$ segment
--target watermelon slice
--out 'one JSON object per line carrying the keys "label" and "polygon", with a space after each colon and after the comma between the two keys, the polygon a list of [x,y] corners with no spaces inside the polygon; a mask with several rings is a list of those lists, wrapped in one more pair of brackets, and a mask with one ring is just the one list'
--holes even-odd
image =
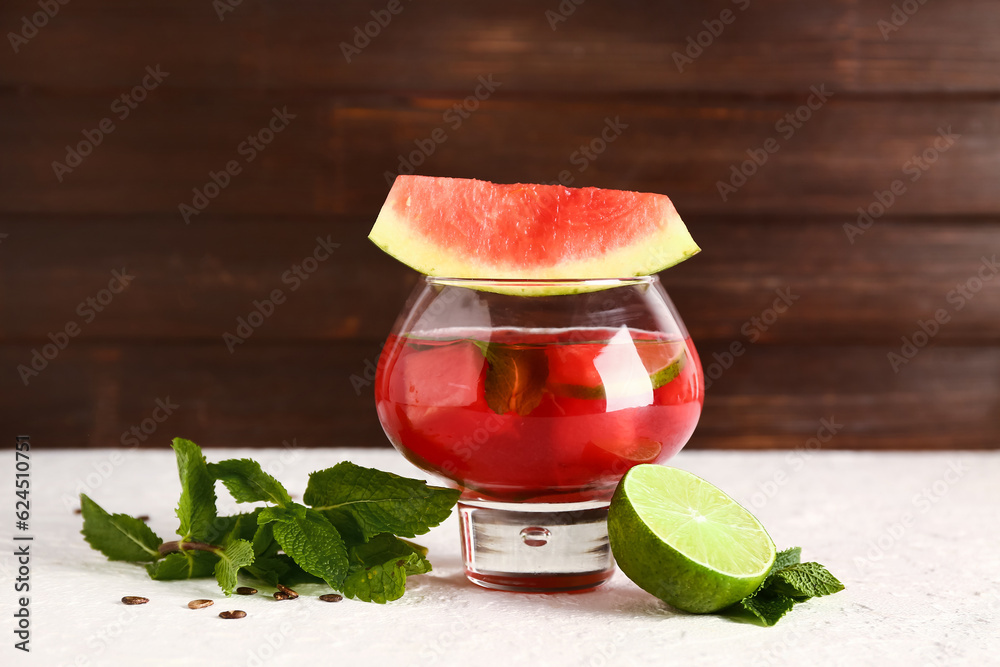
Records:
{"label": "watermelon slice", "polygon": [[398,175],[368,237],[383,250],[420,272],[438,277],[496,279],[600,279],[650,275],[700,252],[670,200],[665,195],[590,188],[570,188],[558,185],[522,184],[503,185],[478,180]]}

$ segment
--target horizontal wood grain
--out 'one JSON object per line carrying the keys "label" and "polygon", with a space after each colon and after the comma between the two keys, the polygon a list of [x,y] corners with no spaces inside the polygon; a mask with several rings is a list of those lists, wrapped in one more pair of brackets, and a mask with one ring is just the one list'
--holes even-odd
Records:
{"label": "horizontal wood grain", "polygon": [[[1000,101],[940,100],[917,105],[833,97],[814,112],[803,106],[810,98],[807,90],[795,100],[709,102],[687,99],[659,103],[598,98],[589,101],[501,99],[499,92],[463,120],[454,110],[456,98],[361,96],[335,97],[274,92],[199,96],[154,90],[146,102],[115,127],[72,172],[56,176],[52,163],[66,161],[67,145],[85,141],[83,134],[111,115],[109,97],[90,95],[67,98],[0,94],[0,144],[8,151],[0,166],[0,212],[70,214],[166,214],[184,223],[179,206],[197,204],[195,194],[231,161],[240,169],[199,215],[188,215],[191,224],[217,215],[295,215],[338,214],[374,217],[383,201],[392,175],[414,160],[418,173],[481,178],[502,182],[551,182],[668,193],[683,214],[856,215],[859,206],[881,213],[875,196],[899,185],[885,215],[1000,215],[1000,191],[992,185],[1000,164]],[[269,124],[275,108],[297,116],[259,152],[243,142]],[[812,115],[796,130],[783,118],[799,108]],[[960,134],[949,147],[939,132]],[[921,167],[912,161],[926,152],[930,160]],[[738,168],[752,175],[744,182],[732,172]],[[749,160],[751,153],[767,161],[759,167]],[[740,187],[720,193],[720,182]]]}
{"label": "horizontal wood grain", "polygon": [[[419,276],[366,240],[371,221],[331,218],[286,221],[243,220],[207,221],[187,227],[171,219],[85,220],[0,220],[0,230],[9,234],[1,249],[10,260],[0,262],[0,288],[6,312],[18,315],[0,320],[0,341],[42,341],[71,322],[81,325],[80,340],[187,341],[218,342],[277,288],[285,299],[253,334],[253,341],[293,341],[374,340],[384,338]],[[719,219],[694,217],[687,222],[703,253],[660,275],[695,340],[726,339],[778,344],[811,342],[839,344],[896,342],[943,309],[947,316],[935,339],[940,342],[994,344],[1000,337],[1000,277],[994,260],[1000,253],[1000,223],[951,222],[945,225],[923,220],[882,221],[849,242],[842,223],[836,220]],[[85,302],[107,287],[115,269],[136,276],[129,287],[98,313]],[[339,245],[313,273],[293,271],[321,242]],[[787,313],[779,315],[771,309],[780,292],[792,301]]]}
{"label": "horizontal wood grain", "polygon": [[[485,5],[450,0],[431,3],[399,1],[400,12],[359,52],[346,59],[341,44],[351,42],[376,11],[383,16],[387,2],[356,0],[342,2],[245,0],[221,17],[212,3],[196,0],[145,3],[141,9],[123,0],[104,0],[63,9],[0,70],[0,85],[54,88],[114,88],[135,86],[145,65],[161,63],[171,74],[169,86],[213,89],[256,88],[399,91],[463,91],[480,75],[494,73],[510,90],[534,92],[739,91],[757,94],[798,90],[824,81],[841,90],[886,92],[935,91],[996,91],[1000,86],[1000,46],[995,38],[1000,22],[1000,7],[989,0],[953,0],[947,3],[924,3],[912,17],[900,15],[894,28],[892,3],[871,0],[806,3],[790,0],[722,0],[694,3],[602,2],[518,1]],[[0,8],[0,24],[17,31],[24,16],[39,11],[36,2],[17,0]],[[693,60],[678,67],[674,54],[691,49]],[[688,39],[706,44],[699,53]]]}
{"label": "horizontal wood grain", "polygon": [[[178,406],[142,444],[162,447],[174,436],[185,436],[207,446],[275,446],[294,438],[299,446],[386,446],[375,412],[372,390],[365,380],[366,364],[377,359],[378,345],[352,342],[335,344],[251,345],[230,355],[222,345],[70,345],[25,387],[13,371],[30,353],[22,346],[0,345],[0,420],[8,430],[29,433],[39,446],[118,446],[129,429],[152,417],[158,399]],[[1000,423],[1000,350],[964,347],[923,349],[896,374],[887,361],[888,347],[771,346],[755,345],[733,360],[709,388],[703,416],[690,446],[721,448],[805,448],[826,418],[841,426],[826,447],[887,449],[994,448]],[[709,373],[728,342],[702,344],[700,352]]]}
{"label": "horizontal wood grain", "polygon": [[[581,0],[491,3],[399,1],[401,10],[348,62],[342,49],[390,0],[243,0],[221,17],[210,0],[69,2],[28,40],[10,47],[10,38],[39,7],[37,0],[14,0],[0,5],[7,50],[0,68],[0,424],[54,446],[112,446],[168,397],[179,406],[142,446],[162,446],[178,434],[208,445],[385,446],[366,375],[418,275],[370,244],[365,237],[398,170],[511,182],[547,182],[668,193],[704,252],[660,275],[696,342],[712,384],[692,448],[803,448],[825,419],[844,425],[825,447],[871,449],[997,448],[1000,429],[1000,280],[993,273],[1000,246],[1000,3],[993,0],[889,1],[708,0],[700,3]],[[278,288],[286,298],[244,344],[229,350],[221,337]],[[40,374],[23,384],[18,368],[54,338],[68,343]],[[911,361],[889,361],[936,316],[945,320]],[[301,283],[286,274],[319,244],[337,246]],[[127,112],[119,100],[151,70],[168,73]],[[87,134],[100,138],[79,163],[53,169]],[[106,291],[115,270],[136,276],[122,293]],[[795,297],[787,313],[769,311],[778,290]],[[680,68],[675,56],[699,38],[701,45]],[[273,133],[262,149],[248,144],[261,131]],[[197,202],[212,178],[223,186]],[[59,339],[67,326],[80,327],[78,337]],[[110,298],[99,313],[86,299]]]}

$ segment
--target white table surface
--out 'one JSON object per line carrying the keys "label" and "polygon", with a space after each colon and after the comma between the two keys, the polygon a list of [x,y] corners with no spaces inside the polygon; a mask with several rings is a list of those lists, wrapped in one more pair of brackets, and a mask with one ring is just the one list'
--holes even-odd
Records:
{"label": "white table surface", "polygon": [[[780,547],[802,545],[804,559],[822,562],[846,584],[846,591],[799,605],[775,627],[766,628],[714,616],[690,615],[674,611],[618,574],[594,593],[546,595],[505,593],[481,589],[464,580],[455,517],[417,540],[430,548],[433,573],[412,578],[405,597],[383,606],[347,600],[331,604],[314,599],[321,587],[302,587],[300,600],[281,602],[262,596],[223,598],[213,579],[154,583],[140,566],[109,562],[81,539],[76,494],[82,489],[109,511],[151,515],[150,526],[165,540],[177,529],[173,510],[179,488],[172,450],[49,450],[34,444],[32,466],[31,654],[13,649],[15,565],[9,548],[0,562],[4,583],[0,597],[1,665],[457,665],[483,667],[494,665],[1000,665],[1000,457],[999,453],[683,452],[671,463],[707,478],[754,511]],[[430,480],[392,450],[205,450],[209,461],[251,455],[301,498],[309,472],[345,460]],[[4,545],[14,545],[13,493],[8,490],[9,518],[3,522]],[[195,598],[215,598],[216,606],[192,611],[185,604]],[[220,620],[218,611],[240,608],[249,614],[242,620]],[[122,595],[143,595],[152,601],[142,606],[123,606]],[[237,509],[220,485],[220,511]],[[13,481],[13,452],[7,449],[6,475]]]}

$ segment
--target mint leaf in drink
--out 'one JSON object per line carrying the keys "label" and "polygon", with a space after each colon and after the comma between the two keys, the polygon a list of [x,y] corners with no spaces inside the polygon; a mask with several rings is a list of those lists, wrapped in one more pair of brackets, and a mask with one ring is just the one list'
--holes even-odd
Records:
{"label": "mint leaf in drink", "polygon": [[157,548],[163,542],[144,522],[125,514],[117,514],[111,515],[85,494],[80,494],[83,520],[82,534],[90,545],[104,554],[109,560],[137,562],[155,561],[162,557]]}
{"label": "mint leaf in drink", "polygon": [[808,562],[789,565],[777,572],[769,586],[771,590],[797,600],[801,600],[828,595],[844,589],[843,584],[838,580],[823,566],[814,562]]}
{"label": "mint leaf in drink", "polygon": [[[331,468],[311,473],[303,499],[305,503],[320,511],[341,511],[349,513],[356,522],[366,540],[381,533],[391,533],[398,536],[411,537],[425,533],[448,517],[460,494],[457,490],[431,486],[422,481],[407,478],[343,461]],[[334,520],[340,523],[345,522],[342,516],[334,515]]]}
{"label": "mint leaf in drink", "polygon": [[155,580],[178,580],[209,577],[213,576],[218,556],[212,552],[197,550],[186,550],[169,554],[164,558],[154,563],[147,564],[146,568],[150,577]]}
{"label": "mint leaf in drink", "polygon": [[[339,590],[348,570],[348,559],[345,544],[340,535],[330,522],[318,511],[309,509],[300,517],[293,513],[286,514],[282,519],[274,520],[272,528],[276,540],[287,555],[306,572],[321,578],[334,589]],[[259,519],[263,522],[267,518],[263,511]]]}
{"label": "mint leaf in drink", "polygon": [[176,456],[181,486],[181,493],[176,511],[180,524],[178,533],[183,541],[211,539],[213,523],[216,518],[216,496],[214,488],[214,478],[209,472],[201,449],[192,441],[176,437],[172,443]]}
{"label": "mint leaf in drink", "polygon": [[213,552],[219,557],[214,569],[214,572],[220,587],[227,596],[231,596],[237,584],[237,576],[240,569],[253,563],[254,559],[253,547],[251,543],[241,538],[228,542],[224,548],[217,549]]}
{"label": "mint leaf in drink", "polygon": [[527,415],[539,405],[543,397],[545,384],[548,374],[548,357],[543,349],[520,348],[494,343],[476,345],[483,349],[488,365],[485,381],[485,400],[493,412],[501,415],[513,412],[521,416]]}
{"label": "mint leaf in drink", "polygon": [[346,596],[369,602],[383,603],[400,598],[405,591],[406,576],[410,574],[421,574],[431,571],[430,563],[407,543],[388,533],[384,533],[374,537],[367,542],[352,547],[349,552],[350,568],[341,590]]}
{"label": "mint leaf in drink", "polygon": [[265,501],[281,506],[290,502],[290,498],[284,487],[270,475],[263,471],[259,463],[250,459],[227,459],[208,466],[209,473],[216,479],[221,480],[235,500],[240,503]]}

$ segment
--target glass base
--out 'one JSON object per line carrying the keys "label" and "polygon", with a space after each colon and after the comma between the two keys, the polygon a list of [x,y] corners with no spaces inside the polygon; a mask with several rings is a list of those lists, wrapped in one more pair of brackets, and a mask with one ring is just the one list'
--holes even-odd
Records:
{"label": "glass base", "polygon": [[522,592],[565,592],[592,589],[606,582],[615,571],[609,544],[607,528],[608,501],[597,501],[574,503],[504,503],[481,501],[460,501],[458,505],[466,576],[475,584],[491,589]]}

